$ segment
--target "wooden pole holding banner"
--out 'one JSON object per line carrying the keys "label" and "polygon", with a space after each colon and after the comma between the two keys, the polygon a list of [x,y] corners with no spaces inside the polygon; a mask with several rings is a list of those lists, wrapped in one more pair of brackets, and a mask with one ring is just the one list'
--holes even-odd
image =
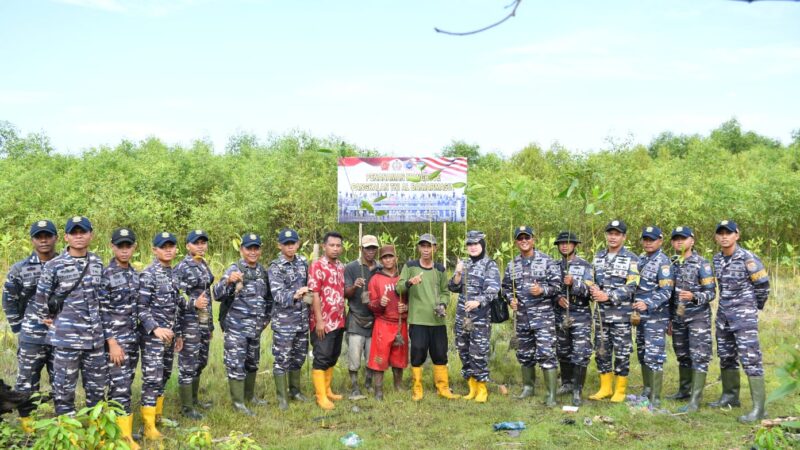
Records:
{"label": "wooden pole holding banner", "polygon": [[443,222],[443,256],[442,254],[443,260],[443,265],[446,270],[447,266],[447,222]]}
{"label": "wooden pole holding banner", "polygon": [[357,251],[358,249],[357,255],[358,255],[356,259],[360,259],[361,253],[361,249],[360,251],[363,233],[363,225],[360,221],[359,223],[359,229],[357,247]]}

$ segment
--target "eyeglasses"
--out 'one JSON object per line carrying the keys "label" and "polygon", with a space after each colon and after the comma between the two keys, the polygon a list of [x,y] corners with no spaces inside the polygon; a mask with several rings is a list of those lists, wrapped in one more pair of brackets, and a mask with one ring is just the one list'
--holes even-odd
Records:
{"label": "eyeglasses", "polygon": [[516,241],[520,241],[531,240],[532,238],[531,236],[527,235],[521,235],[516,238]]}

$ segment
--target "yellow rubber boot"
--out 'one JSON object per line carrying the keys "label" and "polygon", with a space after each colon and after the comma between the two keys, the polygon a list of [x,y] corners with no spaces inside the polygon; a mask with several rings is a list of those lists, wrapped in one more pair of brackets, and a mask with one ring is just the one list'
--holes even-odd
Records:
{"label": "yellow rubber boot", "polygon": [[462,398],[466,400],[471,400],[475,398],[478,392],[477,389],[477,381],[472,377],[468,378],[469,393],[465,396]]}
{"label": "yellow rubber boot", "polygon": [[157,397],[156,401],[155,412],[155,417],[156,423],[160,423],[162,419],[163,415],[163,414],[164,395]]}
{"label": "yellow rubber boot", "polygon": [[132,435],[132,425],[133,415],[128,415],[126,416],[119,416],[115,419],[117,424],[120,428],[122,437],[127,443],[131,450],[139,450],[140,448],[138,444],[133,440]]}
{"label": "yellow rubber boot", "polygon": [[34,434],[33,421],[31,417],[21,417],[19,419],[21,428],[25,434]]}
{"label": "yellow rubber boot", "polygon": [[312,380],[315,391],[316,400],[319,407],[324,410],[331,410],[336,406],[331,402],[327,393],[328,389],[328,380],[326,371],[314,369],[316,370],[312,370]]}
{"label": "yellow rubber boot", "polygon": [[481,382],[475,381],[476,387],[477,392],[475,398],[475,402],[480,403],[485,403],[488,399],[488,391],[486,386],[486,382]]}
{"label": "yellow rubber boot", "polygon": [[434,365],[434,379],[436,388],[439,395],[440,396],[447,399],[457,399],[461,397],[453,394],[450,390],[449,385],[449,379],[448,370],[446,365]]}
{"label": "yellow rubber boot", "polygon": [[618,403],[625,401],[626,390],[628,381],[628,376],[616,376],[616,385],[614,394],[610,401]]}
{"label": "yellow rubber boot", "polygon": [[413,367],[413,365],[411,369],[412,375],[412,400],[417,401],[421,400],[423,397],[422,374],[422,367]]}
{"label": "yellow rubber boot", "polygon": [[614,376],[612,373],[601,373],[600,376],[600,387],[599,391],[589,397],[589,399],[594,400],[601,400],[609,397],[613,395],[612,385]]}
{"label": "yellow rubber boot", "polygon": [[331,388],[333,374],[334,368],[332,367],[324,371],[325,376],[326,394],[329,400],[336,401],[341,400],[343,397],[340,395],[333,392]]}
{"label": "yellow rubber boot", "polygon": [[141,409],[142,418],[144,426],[144,438],[151,440],[159,440],[163,438],[163,436],[156,427],[156,407],[150,406],[142,406]]}

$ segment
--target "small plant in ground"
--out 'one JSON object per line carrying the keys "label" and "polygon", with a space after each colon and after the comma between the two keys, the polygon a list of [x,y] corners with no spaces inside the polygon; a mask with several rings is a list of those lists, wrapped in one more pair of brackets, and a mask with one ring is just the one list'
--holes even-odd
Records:
{"label": "small plant in ground", "polygon": [[219,448],[223,450],[262,450],[262,447],[258,445],[253,439],[241,432],[237,431],[232,431]]}
{"label": "small plant in ground", "polygon": [[186,429],[181,432],[182,436],[182,443],[188,448],[194,450],[212,448],[212,437],[209,427],[205,425],[198,427],[193,427]]}

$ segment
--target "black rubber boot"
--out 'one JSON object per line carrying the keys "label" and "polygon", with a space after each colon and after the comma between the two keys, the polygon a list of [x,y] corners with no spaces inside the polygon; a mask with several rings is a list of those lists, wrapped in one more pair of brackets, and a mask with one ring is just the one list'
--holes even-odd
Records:
{"label": "black rubber boot", "polygon": [[523,386],[522,392],[514,398],[520,399],[524,399],[533,396],[534,392],[535,374],[535,367],[526,367],[522,366],[521,370]]}
{"label": "black rubber boot", "polygon": [[368,393],[373,391],[373,372],[370,368],[365,368],[365,389]]}
{"label": "black rubber boot", "polygon": [[581,406],[582,402],[582,390],[585,382],[586,374],[587,367],[575,365],[573,367],[573,388],[572,395],[573,393],[572,404],[574,406]]}
{"label": "black rubber boot", "polygon": [[543,376],[545,384],[547,391],[545,398],[545,405],[548,407],[553,407],[557,405],[556,399],[557,381],[557,376],[556,369],[551,369],[547,370],[543,370]]}
{"label": "black rubber boot", "polygon": [[299,370],[288,372],[288,376],[289,392],[290,398],[296,401],[303,402],[307,402],[308,398],[302,394],[302,392],[300,388],[301,384],[301,371]]}
{"label": "black rubber boot", "polygon": [[393,382],[395,391],[404,391],[405,389],[403,382],[403,368],[392,368],[393,378]]}
{"label": "black rubber boot", "polygon": [[203,415],[195,410],[194,403],[192,384],[186,384],[182,385],[179,385],[179,394],[181,401],[181,412],[182,416],[195,420],[203,419]]}
{"label": "black rubber boot", "polygon": [[650,398],[652,387],[652,371],[644,365],[641,366],[643,384],[642,397]]}
{"label": "black rubber boot", "polygon": [[560,376],[561,384],[557,391],[557,395],[561,395],[572,392],[573,388],[573,373],[574,367],[571,363],[567,362],[560,362]]}
{"label": "black rubber boot", "polygon": [[715,402],[712,402],[708,405],[713,408],[738,407],[741,405],[739,400],[740,384],[739,369],[722,369],[720,375],[722,382],[722,394],[719,400]]}
{"label": "black rubber boot", "polygon": [[363,397],[359,387],[358,380],[358,371],[350,371],[349,374],[350,375],[351,391],[349,397],[351,400]]}
{"label": "black rubber boot", "polygon": [[674,400],[681,400],[690,398],[691,393],[693,376],[693,372],[691,368],[679,367],[679,387],[678,391],[674,394],[666,397],[667,399]]}
{"label": "black rubber boot", "polygon": [[696,412],[699,408],[701,404],[703,392],[705,387],[706,373],[697,371],[693,371],[691,393],[689,402],[684,406],[678,409],[678,412],[687,413]]}
{"label": "black rubber boot", "polygon": [[288,390],[287,386],[288,382],[288,375],[284,374],[278,375],[274,375],[274,380],[276,388],[276,397],[278,404],[279,409],[284,411],[288,409]]}
{"label": "black rubber boot", "polygon": [[244,380],[240,380],[228,379],[230,393],[234,409],[243,414],[249,416],[254,416],[255,414],[244,404]]}
{"label": "black rubber boot", "polygon": [[650,371],[651,387],[651,394],[649,398],[651,403],[654,408],[660,408],[661,404],[661,397],[663,382],[663,370],[658,371]]}
{"label": "black rubber boot", "polygon": [[255,388],[257,373],[255,372],[250,372],[246,374],[244,389],[244,395],[245,401],[253,404],[259,406],[263,406],[267,404],[267,400],[259,399],[255,396]]}
{"label": "black rubber boot", "polygon": [[763,419],[766,415],[765,404],[766,396],[764,376],[753,376],[748,378],[752,402],[752,409],[749,413],[738,418],[739,422],[744,423],[749,423]]}
{"label": "black rubber boot", "polygon": [[384,372],[378,371],[373,372],[374,390],[375,394],[375,399],[379,401],[383,401],[384,399],[383,392],[383,388]]}

